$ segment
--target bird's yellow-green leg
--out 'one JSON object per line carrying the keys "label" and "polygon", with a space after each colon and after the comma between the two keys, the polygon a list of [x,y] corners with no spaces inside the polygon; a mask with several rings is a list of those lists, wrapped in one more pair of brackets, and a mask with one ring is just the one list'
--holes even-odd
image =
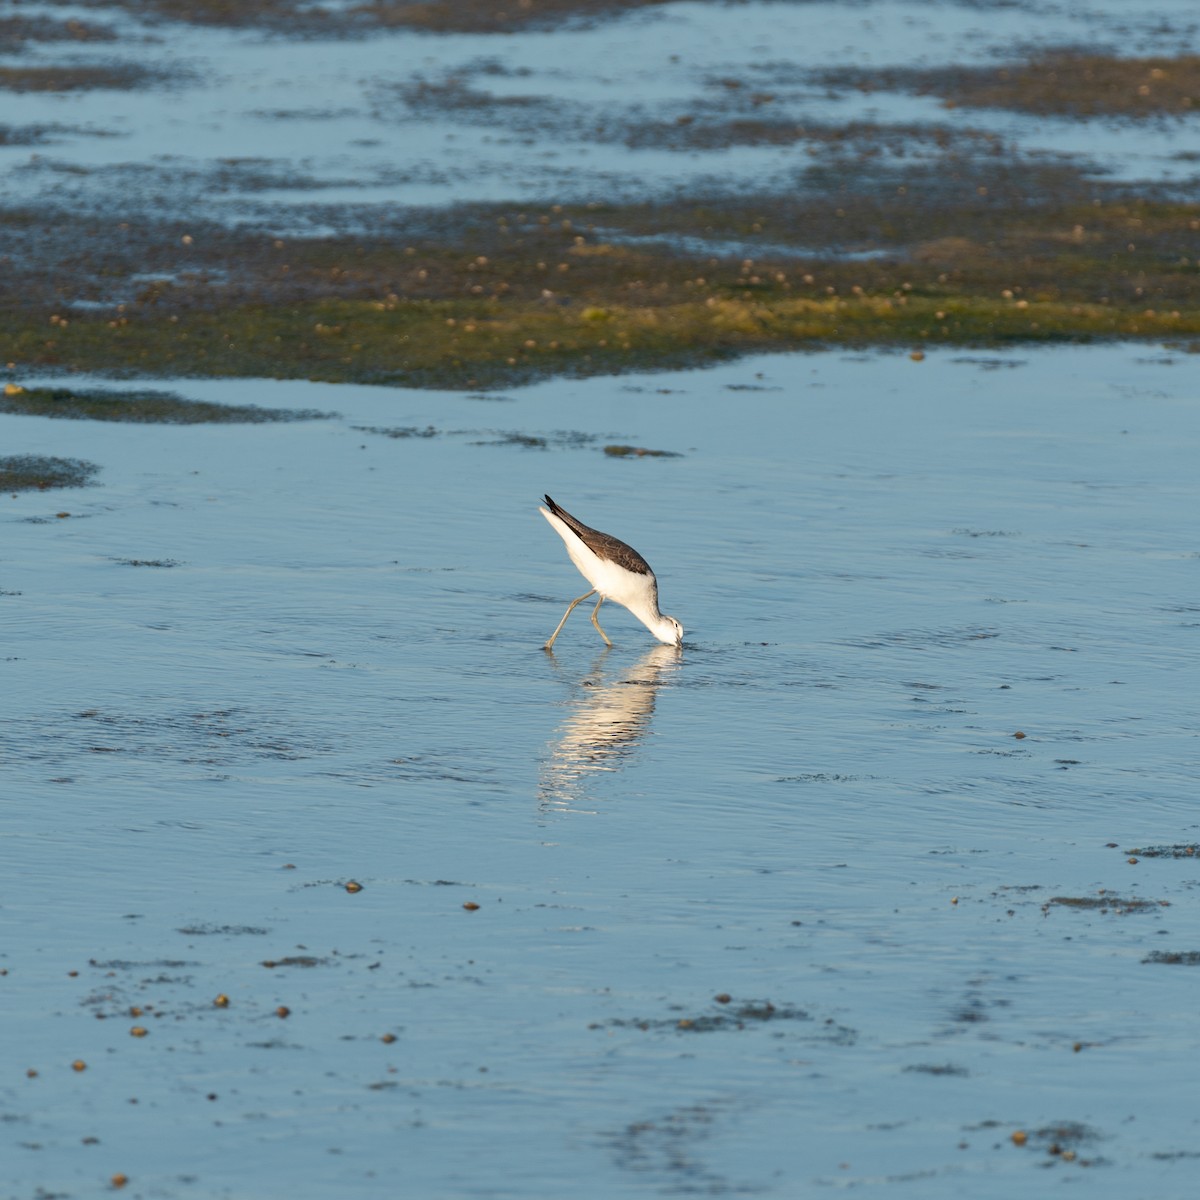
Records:
{"label": "bird's yellow-green leg", "polygon": [[577,605],[588,598],[596,592],[594,588],[587,593],[572,601],[549,640],[545,643],[543,649],[548,651],[551,650],[554,642],[570,614]]}
{"label": "bird's yellow-green leg", "polygon": [[601,596],[596,605],[591,616],[592,622],[605,642],[607,646],[611,648],[612,644],[598,622],[598,613],[601,605],[605,597]]}

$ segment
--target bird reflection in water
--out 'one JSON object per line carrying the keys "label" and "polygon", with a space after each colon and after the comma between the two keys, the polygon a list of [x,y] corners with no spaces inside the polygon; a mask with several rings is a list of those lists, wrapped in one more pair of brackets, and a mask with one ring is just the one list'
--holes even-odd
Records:
{"label": "bird reflection in water", "polygon": [[586,812],[588,782],[593,773],[618,771],[638,747],[649,726],[658,689],[669,672],[677,667],[682,653],[676,645],[656,645],[633,664],[618,671],[606,671],[605,663],[610,651],[602,651],[588,675],[579,681],[577,693],[568,703],[569,713],[543,758],[539,781],[539,808],[546,812]]}

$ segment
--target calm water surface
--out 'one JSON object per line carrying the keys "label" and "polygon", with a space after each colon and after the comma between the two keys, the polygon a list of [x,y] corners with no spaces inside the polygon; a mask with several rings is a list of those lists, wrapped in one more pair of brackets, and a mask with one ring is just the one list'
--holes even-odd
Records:
{"label": "calm water surface", "polygon": [[[707,371],[545,383],[498,397],[259,381],[179,382],[193,398],[325,410],[329,419],[283,425],[155,427],[3,416],[1,452],[79,456],[102,466],[97,488],[0,498],[0,879],[0,1194],[17,1198],[95,1196],[118,1171],[141,1197],[596,1198],[685,1194],[797,1197],[844,1189],[903,1200],[1002,1200],[1067,1190],[1101,1200],[1190,1198],[1195,1192],[1197,883],[1200,623],[1200,380],[1189,356],[1122,346],[984,354],[767,356]],[[452,80],[621,124],[710,100],[724,76],[763,78],[796,120],[927,120],[1000,132],[1023,150],[1080,153],[1124,179],[1188,175],[1195,122],[1140,127],[944,109],[928,97],[829,96],[802,83],[807,66],[998,61],[1021,46],[1106,41],[1138,54],[1196,49],[1192,1],[1104,2],[1039,8],[914,3],[669,5],[591,29],[506,37],[388,37],[328,44],[166,25],[121,24],[120,55],[178,72],[170,91],[7,95],[4,122],[59,125],[52,146],[0,148],[0,195],[9,203],[213,213],[311,229],[310,202],[400,204],[638,197],[687,184],[734,189],[793,180],[810,161],[796,146],[676,153],[481,120],[479,112],[417,113],[396,86]],[[549,656],[539,648],[583,584],[536,507],[542,492],[645,553],[688,637],[677,655],[620,610],[605,610],[612,651],[577,611]],[[113,57],[113,46],[32,45],[14,66]],[[610,442],[676,452],[674,458],[607,458]]]}
{"label": "calm water surface", "polygon": [[[1002,355],[771,356],[699,372],[546,383],[497,397],[252,381],[178,384],[192,398],[320,409],[338,416],[288,425],[160,427],[4,417],[5,452],[80,456],[101,464],[100,486],[0,501],[3,768],[0,1141],[7,1196],[94,1195],[119,1170],[142,1196],[608,1197],[677,1194],[800,1196],[841,1188],[893,1197],[996,1197],[1069,1188],[1099,1198],[1191,1196],[1195,1171],[1195,967],[1145,959],[1200,950],[1196,860],[1129,853],[1197,840],[1200,384],[1191,358],[1120,346]],[[606,608],[607,652],[580,607],[548,656],[539,648],[582,583],[535,506],[542,492],[638,547],[658,570],[663,603],[689,630],[681,654],[660,646],[623,610]],[[612,441],[681,453],[679,458],[612,459],[601,452]]]}
{"label": "calm water surface", "polygon": [[[1194,179],[1197,117],[1156,121],[1082,120],[944,105],[938,97],[847,89],[834,93],[807,77],[813,68],[992,64],[1020,59],[1049,46],[1101,46],[1116,54],[1175,55],[1200,52],[1195,0],[1073,0],[1036,6],[979,0],[868,0],[863,3],[750,1],[745,3],[672,3],[635,10],[617,19],[516,35],[377,33],[368,38],[321,40],[138,19],[106,10],[102,19],[121,39],[94,43],[30,42],[20,54],[0,55],[0,64],[18,67],[123,61],[159,70],[169,84],[145,89],[6,93],[3,123],[51,128],[45,146],[0,145],[0,199],[8,204],[109,211],[131,220],[142,210],[179,218],[253,220],[277,232],[322,230],[319,205],[585,202],[704,192],[787,190],[802,185],[806,168],[829,160],[820,145],[742,146],[712,150],[627,147],[624,129],[697,111],[801,123],[928,124],[954,132],[987,130],[1021,153],[1067,157],[1107,178],[1157,181]],[[940,153],[933,145],[905,133],[904,161]],[[62,18],[63,7],[26,0],[21,15]],[[771,104],[760,110],[743,97],[769,92]],[[729,79],[746,85],[742,92],[722,86]]]}

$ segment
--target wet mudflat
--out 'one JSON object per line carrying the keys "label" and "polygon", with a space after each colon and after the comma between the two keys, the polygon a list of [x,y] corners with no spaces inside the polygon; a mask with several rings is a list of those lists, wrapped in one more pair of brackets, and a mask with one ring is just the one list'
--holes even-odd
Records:
{"label": "wet mudflat", "polygon": [[558,374],[600,374],[811,345],[970,345],[1147,338],[1192,342],[1200,332],[1200,216],[1195,187],[1200,58],[1191,6],[1162,0],[1150,12],[1110,2],[1034,12],[1004,3],[595,3],[338,5],[133,3],[87,8],[88,21],[62,21],[58,4],[36,4],[9,32],[0,167],[0,360],[24,372],[109,371],[129,375],[270,376],[479,389]]}
{"label": "wet mudflat", "polygon": [[[840,1186],[892,1197],[991,1197],[1074,1184],[1096,1197],[1188,1196],[1193,1185],[1194,968],[1200,947],[1195,844],[1198,406],[1192,358],[1114,345],[1017,353],[760,357],[708,370],[548,383],[486,395],[294,383],[169,381],[169,391],[195,401],[327,413],[308,421],[175,425],[5,415],[6,448],[28,455],[86,456],[103,468],[90,488],[7,494],[3,500],[4,734],[3,1156],[9,1195],[86,1196],[122,1175],[127,1195],[398,1194],[428,1196],[794,1195]],[[607,615],[611,652],[577,611],[549,657],[539,647],[582,584],[535,505],[543,490],[642,551],[659,572],[663,605],[689,630],[682,652],[658,645],[620,609]],[[609,444],[677,451],[678,457],[606,455]]]}
{"label": "wet mudflat", "polygon": [[[998,1200],[1072,1186],[1102,1200],[1192,1197],[1197,914],[1197,358],[1200,228],[1194,177],[1200,37],[1191,0],[1037,8],[998,2],[660,4],[602,0],[346,5],[31,2],[0,24],[0,364],[0,614],[5,632],[0,747],[6,819],[0,833],[0,1158],[5,1195],[501,1197],[868,1194]],[[547,490],[583,520],[628,540],[659,570],[662,603],[689,631],[679,653],[606,606],[607,651],[580,608],[548,656],[539,648],[583,583],[535,507]]]}

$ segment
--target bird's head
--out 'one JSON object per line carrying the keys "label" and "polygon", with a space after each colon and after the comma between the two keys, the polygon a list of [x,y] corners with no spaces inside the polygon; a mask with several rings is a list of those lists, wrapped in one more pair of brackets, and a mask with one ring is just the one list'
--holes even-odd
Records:
{"label": "bird's head", "polygon": [[654,631],[659,640],[667,644],[678,646],[682,644],[684,633],[683,625],[673,616],[663,616],[660,627]]}

